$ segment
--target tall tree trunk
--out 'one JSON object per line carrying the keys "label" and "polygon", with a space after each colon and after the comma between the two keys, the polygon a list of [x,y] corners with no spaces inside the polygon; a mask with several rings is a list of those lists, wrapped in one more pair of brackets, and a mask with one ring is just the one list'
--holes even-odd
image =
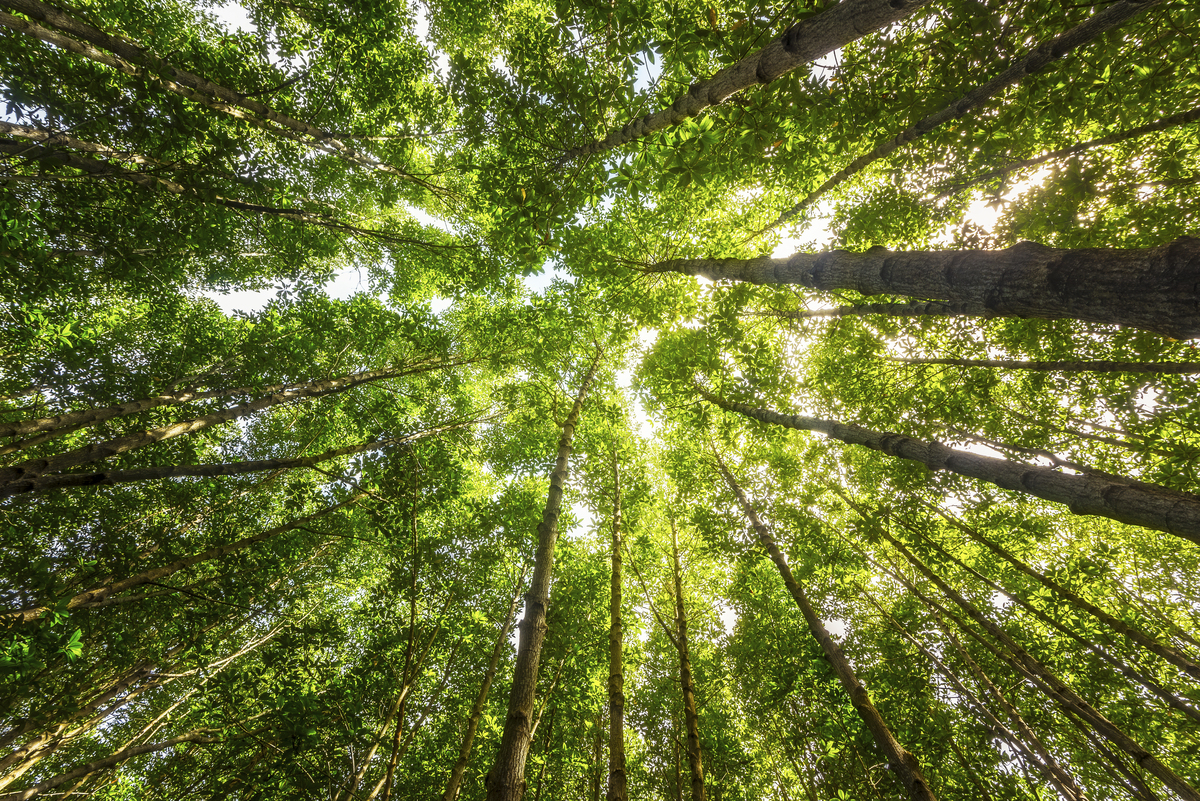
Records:
{"label": "tall tree trunk", "polygon": [[974,528],[938,510],[934,510],[950,523],[978,544],[982,545],[1005,560],[1019,571],[1066,600],[1082,611],[1086,612],[1115,631],[1123,635],[1131,642],[1159,656],[1194,678],[1200,679],[1200,664],[1178,650],[1162,642],[1098,607],[1032,567],[995,542],[985,537]]}
{"label": "tall tree trunk", "polygon": [[[481,687],[471,711],[463,741],[456,761],[452,769],[450,779],[442,797],[444,801],[456,801],[464,773],[469,761],[475,735],[485,707],[487,698],[499,661],[504,649],[520,595],[519,591],[514,594],[508,610],[501,624]],[[523,572],[517,583],[524,582]]]}
{"label": "tall tree trunk", "polygon": [[[302,528],[328,514],[353,504],[365,497],[365,493],[359,493],[344,501],[312,514],[298,518],[288,523],[225,545],[213,547],[202,552],[103,586],[77,594],[69,599],[66,605],[67,610],[92,607],[113,596],[140,586],[161,581],[179,571],[209,560],[220,559],[291,530]],[[49,611],[50,607],[40,606],[7,613],[0,613],[0,622],[8,626],[30,622],[39,618]]]}
{"label": "tall tree trunk", "polygon": [[848,444],[865,446],[889,455],[922,463],[932,470],[945,470],[986,481],[1002,488],[1024,492],[1043,499],[1066,504],[1074,514],[1101,516],[1169,533],[1200,544],[1200,497],[1159,486],[1105,474],[1065,474],[1049,468],[985,456],[898,434],[878,432],[854,425],[797,415],[786,415],[721,398],[700,388],[699,392],[708,401],[725,409],[765,423],[801,430],[819,432]]}
{"label": "tall tree trunk", "polygon": [[718,469],[739,503],[758,536],[760,542],[777,568],[789,592],[800,609],[814,638],[819,644],[860,718],[871,733],[878,748],[887,758],[890,766],[904,785],[910,797],[916,801],[935,801],[935,797],[916,757],[898,742],[871,699],[839,645],[833,640],[809,601],[800,583],[794,578],[786,559],[778,547],[773,537],[714,447]]}
{"label": "tall tree trunk", "polygon": [[734,94],[757,85],[770,83],[792,70],[855,41],[868,34],[903,20],[925,4],[928,0],[843,0],[822,13],[794,24],[782,36],[736,63],[693,85],[669,106],[612,131],[603,139],[566,151],[561,160],[594,155],[636,140],[695,116],[712,106],[718,105]]}
{"label": "tall tree trunk", "polygon": [[602,783],[602,772],[603,740],[601,729],[604,717],[598,713],[594,720],[592,764],[590,774],[590,801],[600,801],[600,795]]}
{"label": "tall tree trunk", "polygon": [[606,795],[606,801],[628,801],[624,745],[624,700],[622,594],[621,528],[622,524],[620,477],[618,459],[614,449],[613,458],[613,473],[614,483],[613,496],[610,595],[609,666],[608,698],[609,702],[609,765]]}
{"label": "tall tree trunk", "polygon": [[1091,360],[1085,361],[1037,361],[994,359],[914,358],[889,357],[889,361],[918,365],[941,365],[1039,371],[1135,373],[1140,374],[1191,374],[1200,373],[1200,362],[1135,362]]}
{"label": "tall tree trunk", "polygon": [[376,370],[333,378],[316,380],[302,386],[272,393],[252,401],[195,418],[81,447],[53,457],[30,460],[11,467],[0,469],[0,492],[16,493],[11,491],[13,486],[49,473],[55,473],[114,456],[171,438],[197,432],[219,424],[239,419],[254,413],[288,401],[314,398],[339,393],[358,386],[390,377],[395,370]]}
{"label": "tall tree trunk", "polygon": [[438,187],[344,143],[327,131],[275,111],[260,101],[187,71],[178,69],[126,38],[111,35],[56,8],[36,0],[3,0],[2,5],[59,30],[47,29],[36,23],[5,15],[0,24],[23,32],[133,76],[274,133],[306,143],[317,149],[340,157],[354,164],[390,174],[433,191],[442,191]]}
{"label": "tall tree trunk", "polygon": [[1187,111],[1165,117],[1150,123],[1083,142],[1079,142],[1032,158],[1010,162],[992,170],[986,171],[964,180],[948,182],[936,197],[940,199],[961,192],[970,187],[994,178],[1006,176],[1012,172],[1041,164],[1049,161],[1068,157],[1087,150],[1120,142],[1200,120],[1200,108],[1194,108]]}
{"label": "tall tree trunk", "polygon": [[870,152],[857,158],[790,209],[782,214],[764,231],[790,221],[831,189],[841,184],[873,163],[890,155],[901,147],[946,123],[959,118],[978,107],[1004,89],[1017,83],[1027,76],[1044,69],[1053,62],[1148,9],[1160,4],[1164,0],[1121,0],[1099,11],[1087,20],[1061,35],[1038,44],[1032,50],[1001,73],[938,111],[927,116],[890,139],[878,145]]}
{"label": "tall tree trunk", "polygon": [[1143,747],[1127,733],[1114,724],[1077,694],[1046,666],[1029,653],[964,597],[949,585],[882,527],[877,527],[878,533],[898,551],[924,576],[1008,651],[1007,655],[995,651],[996,656],[1009,664],[1020,674],[1024,676],[1067,712],[1077,715],[1088,723],[1095,731],[1131,757],[1140,766],[1158,779],[1185,801],[1200,801],[1200,793]]}
{"label": "tall tree trunk", "polygon": [[774,309],[762,311],[750,311],[745,313],[751,316],[763,316],[798,320],[820,318],[835,318],[876,314],[892,316],[979,316],[987,318],[995,316],[981,304],[951,303],[936,301],[916,301],[905,303],[892,302],[878,303],[869,303],[823,309],[803,310],[786,310]]}
{"label": "tall tree trunk", "polygon": [[667,260],[647,268],[649,272],[671,272],[759,284],[794,284],[818,290],[853,290],[865,295],[886,294],[967,304],[985,309],[993,315],[1049,319],[1070,319],[1138,328],[1178,339],[1200,337],[1200,238],[1182,237],[1169,244],[1143,249],[1055,249],[1027,241],[1003,250],[921,251],[893,252],[878,247],[861,254],[838,250],[818,254],[798,253],[788,258]]}
{"label": "tall tree trunk", "polygon": [[698,718],[687,637],[687,621],[682,590],[682,581],[676,525],[671,519],[674,589],[676,612],[676,642],[680,663],[680,677],[684,706],[687,752],[689,768],[692,801],[703,801],[707,798],[701,755]]}
{"label": "tall tree trunk", "polygon": [[504,729],[498,753],[486,780],[488,801],[520,801],[525,790],[525,766],[532,734],[532,717],[541,649],[545,634],[547,608],[562,497],[569,470],[568,464],[576,425],[602,355],[598,352],[582,381],[573,405],[563,426],[554,470],[551,475],[548,497],[542,520],[538,527],[538,547],[529,591],[525,597],[525,614],[519,626],[520,638]]}
{"label": "tall tree trunk", "polygon": [[85,486],[110,486],[125,483],[183,477],[219,477],[266,471],[277,471],[308,467],[340,457],[404,444],[480,421],[472,420],[438,427],[404,437],[364,443],[331,450],[313,456],[258,460],[206,465],[169,465],[123,470],[71,473],[58,473],[15,481],[7,485],[0,485],[0,498],[26,493]]}

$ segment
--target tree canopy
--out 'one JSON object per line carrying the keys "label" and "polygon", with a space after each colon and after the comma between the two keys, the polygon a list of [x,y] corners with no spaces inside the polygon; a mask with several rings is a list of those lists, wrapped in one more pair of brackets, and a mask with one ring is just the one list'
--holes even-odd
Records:
{"label": "tree canopy", "polygon": [[1181,0],[1119,0],[1105,5],[963,0],[669,0],[322,0],[74,0],[0,0],[0,799],[217,799],[662,801],[1200,798],[1200,154],[1200,6]]}

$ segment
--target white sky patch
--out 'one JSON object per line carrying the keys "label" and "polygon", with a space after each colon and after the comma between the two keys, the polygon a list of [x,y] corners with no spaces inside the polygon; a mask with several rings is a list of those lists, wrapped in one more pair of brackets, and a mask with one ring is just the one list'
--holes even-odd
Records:
{"label": "white sky patch", "polygon": [[256,32],[256,27],[252,22],[249,15],[249,11],[235,0],[230,0],[224,4],[212,6],[210,11],[219,25],[231,33],[240,30],[250,33]]}
{"label": "white sky patch", "polygon": [[549,262],[540,273],[523,276],[521,280],[526,290],[533,294],[543,294],[555,278],[566,278],[569,274],[559,269],[556,263]]}
{"label": "white sky patch", "polygon": [[449,233],[454,233],[452,226],[444,220],[431,214],[424,210],[413,206],[409,206],[408,211],[417,221],[424,225],[438,228]]}
{"label": "white sky patch", "polygon": [[644,438],[649,439],[653,437],[653,426],[644,408],[636,394],[632,392],[632,370],[628,369],[617,371],[616,376],[617,385],[628,392],[628,396],[632,402],[632,416],[638,434]]}
{"label": "white sky patch", "polygon": [[646,51],[637,55],[644,62],[637,69],[635,75],[634,90],[636,94],[648,91],[658,80],[662,72],[662,66],[661,59],[655,54],[653,64],[647,57]]}
{"label": "white sky patch", "polygon": [[971,222],[989,233],[993,230],[1005,208],[1030,190],[1043,184],[1053,169],[1050,164],[1042,167],[1026,178],[1013,183],[1002,195],[986,195],[978,197],[973,200],[964,214],[964,219]]}
{"label": "white sky patch", "polygon": [[843,50],[838,48],[812,64],[811,74],[814,79],[823,84],[828,84],[831,79],[840,67],[840,63]]}
{"label": "white sky patch", "polygon": [[719,612],[719,616],[726,635],[732,637],[738,618],[736,611],[732,608],[718,604]]}
{"label": "white sky patch", "polygon": [[429,22],[427,9],[423,3],[414,3],[414,10],[415,23],[414,30],[417,37],[425,43],[434,62],[438,74],[442,76],[448,75],[449,69],[449,54],[440,51],[429,35]]}

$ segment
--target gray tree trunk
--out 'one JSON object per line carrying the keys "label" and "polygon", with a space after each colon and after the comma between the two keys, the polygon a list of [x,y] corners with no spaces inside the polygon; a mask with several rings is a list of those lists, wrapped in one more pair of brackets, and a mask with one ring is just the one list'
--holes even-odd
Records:
{"label": "gray tree trunk", "polygon": [[614,480],[612,526],[612,544],[610,590],[609,674],[608,689],[609,711],[609,765],[606,801],[627,801],[628,796],[624,746],[624,700],[622,596],[622,580],[621,531],[622,521],[620,479],[617,455],[613,452],[613,474]]}
{"label": "gray tree trunk", "polygon": [[1173,242],[1149,249],[1058,249],[1027,242],[1002,250],[926,251],[891,252],[879,247],[860,254],[837,250],[817,254],[799,253],[787,258],[669,260],[648,268],[652,272],[671,272],[766,285],[793,284],[819,290],[851,290],[866,295],[888,294],[968,304],[986,309],[991,315],[1051,319],[1070,319],[1144,329],[1178,339],[1200,337],[1200,238],[1182,237]]}

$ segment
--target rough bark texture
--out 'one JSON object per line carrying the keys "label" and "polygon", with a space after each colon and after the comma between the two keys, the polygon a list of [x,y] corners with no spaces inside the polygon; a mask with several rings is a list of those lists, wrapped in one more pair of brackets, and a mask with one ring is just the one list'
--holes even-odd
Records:
{"label": "rough bark texture", "polygon": [[875,161],[885,158],[903,146],[942,125],[965,115],[1008,87],[1017,83],[1028,75],[1038,72],[1076,48],[1086,44],[1134,16],[1163,2],[1163,0],[1120,0],[1098,12],[1078,26],[1055,38],[1041,43],[1003,72],[933,114],[929,115],[890,139],[876,146],[871,152],[857,158],[790,209],[781,214],[765,231],[791,220],[831,189],[844,182]]}
{"label": "rough bark texture", "polygon": [[1098,733],[1132,758],[1139,767],[1154,776],[1185,801],[1200,801],[1200,793],[1156,758],[1128,734],[1109,720],[1077,694],[1045,665],[1031,655],[976,607],[939,577],[902,544],[881,527],[877,531],[923,575],[1007,650],[1008,654],[995,653],[1043,691],[1052,700],[1066,711],[1083,719]]}
{"label": "rough bark texture", "polygon": [[1162,118],[1154,122],[1058,149],[1033,158],[1010,162],[998,168],[978,174],[968,179],[952,183],[935,197],[939,198],[946,197],[993,178],[1005,176],[1012,172],[1041,164],[1052,160],[1064,158],[1094,148],[1113,144],[1200,120],[1200,108],[1195,108],[1190,110]]}
{"label": "rough bark texture", "polygon": [[731,66],[720,70],[710,78],[693,85],[667,108],[654,112],[609,133],[605,138],[568,151],[562,156],[565,160],[597,154],[622,145],[700,114],[705,109],[719,104],[735,93],[760,84],[767,84],[796,68],[809,63],[868,34],[904,20],[929,0],[843,0],[836,5],[817,15],[792,25],[782,36]]}
{"label": "rough bark texture", "polygon": [[1078,608],[1090,614],[1110,628],[1126,637],[1129,641],[1161,657],[1195,679],[1200,679],[1200,665],[1186,655],[1101,609],[1057,582],[1036,570],[999,545],[984,537],[974,528],[943,514],[945,519],[973,540],[1007,561],[1015,568],[1043,586],[1067,600]]}
{"label": "rough bark texture", "polygon": [[[358,494],[347,500],[310,515],[305,516],[258,534],[227,544],[208,549],[202,552],[138,574],[102,587],[95,588],[71,597],[66,606],[67,610],[96,606],[110,597],[153,582],[159,582],[180,571],[205,561],[221,558],[272,538],[287,531],[301,528],[326,515],[355,503],[366,495]],[[49,607],[40,606],[7,613],[0,613],[0,624],[8,626],[34,621],[49,611]]]}
{"label": "rough bark texture", "polygon": [[879,314],[893,316],[979,316],[987,318],[996,316],[980,304],[950,303],[934,301],[903,303],[872,303],[826,309],[804,310],[774,310],[759,312],[746,312],[751,315],[776,317],[786,319],[838,318],[840,317]]}
{"label": "rough bark texture", "polygon": [[608,689],[609,713],[609,766],[606,796],[606,801],[628,801],[624,745],[624,702],[622,592],[621,528],[622,524],[620,478],[617,456],[614,451],[613,458],[614,489],[613,494],[611,570],[610,589],[609,676]]}
{"label": "rough bark texture", "polygon": [[1038,361],[978,359],[926,358],[891,358],[888,360],[908,364],[924,364],[1040,371],[1083,372],[1104,372],[1150,374],[1191,374],[1200,373],[1200,362],[1133,362],[1111,361]]}
{"label": "rough bark texture", "polygon": [[866,295],[887,294],[979,305],[994,315],[1050,319],[1071,319],[1139,328],[1179,339],[1200,337],[1200,238],[1182,237],[1169,244],[1147,249],[1058,249],[1027,242],[1002,250],[924,251],[893,252],[878,247],[861,254],[838,250],[818,254],[798,253],[788,258],[670,260],[649,268],[653,272],[672,272],[759,284],[795,284],[818,290],[852,290]]}
{"label": "rough bark texture", "polygon": [[1200,497],[1107,474],[1066,474],[1050,468],[985,456],[894,433],[879,432],[853,425],[797,415],[787,415],[727,400],[701,390],[703,397],[716,405],[762,422],[794,429],[819,432],[848,444],[864,446],[892,456],[922,463],[932,470],[945,470],[985,481],[1005,489],[1023,492],[1046,500],[1066,504],[1074,514],[1102,516],[1135,525],[1167,532],[1200,544]]}
{"label": "rough bark texture", "polygon": [[437,187],[345,144],[327,131],[275,111],[261,101],[187,71],[176,68],[126,38],[111,35],[39,0],[3,0],[4,6],[57,29],[68,36],[55,35],[56,31],[35,30],[41,26],[26,24],[19,27],[4,21],[7,25],[59,46],[61,39],[74,37],[76,46],[64,48],[90,58],[97,49],[101,51],[97,60],[131,75],[144,78],[167,90],[195,100],[200,96],[209,100],[205,105],[251,122],[270,131],[307,141],[318,149],[336,155],[361,166],[391,174],[437,192]]}
{"label": "rough bark texture", "polygon": [[789,592],[800,609],[814,638],[818,642],[837,677],[848,695],[855,710],[870,732],[877,746],[907,790],[910,797],[917,801],[936,801],[917,759],[898,742],[871,699],[839,645],[834,641],[809,601],[802,587],[794,577],[786,560],[768,529],[717,453],[717,466],[727,484],[734,493],[768,555],[776,566]]}
{"label": "rough bark texture", "polygon": [[504,649],[520,595],[515,594],[500,628],[481,687],[468,720],[467,727],[457,760],[453,767],[447,787],[442,797],[444,801],[455,801],[458,797],[463,776],[469,761],[475,735],[485,707],[487,698],[499,661]]}
{"label": "rough bark texture", "polygon": [[532,736],[532,717],[541,649],[545,634],[547,608],[562,497],[569,470],[568,465],[575,430],[583,403],[592,383],[600,358],[599,352],[582,381],[574,403],[563,426],[555,467],[551,475],[548,499],[538,531],[538,546],[529,590],[525,597],[525,614],[519,626],[520,637],[503,734],[497,756],[486,780],[488,801],[520,801],[525,791],[525,767]]}
{"label": "rough bark texture", "polygon": [[680,661],[680,677],[684,706],[687,751],[692,801],[706,801],[707,797],[701,753],[698,718],[687,637],[687,622],[682,592],[682,581],[676,527],[672,520],[673,573],[676,611],[676,644]]}

